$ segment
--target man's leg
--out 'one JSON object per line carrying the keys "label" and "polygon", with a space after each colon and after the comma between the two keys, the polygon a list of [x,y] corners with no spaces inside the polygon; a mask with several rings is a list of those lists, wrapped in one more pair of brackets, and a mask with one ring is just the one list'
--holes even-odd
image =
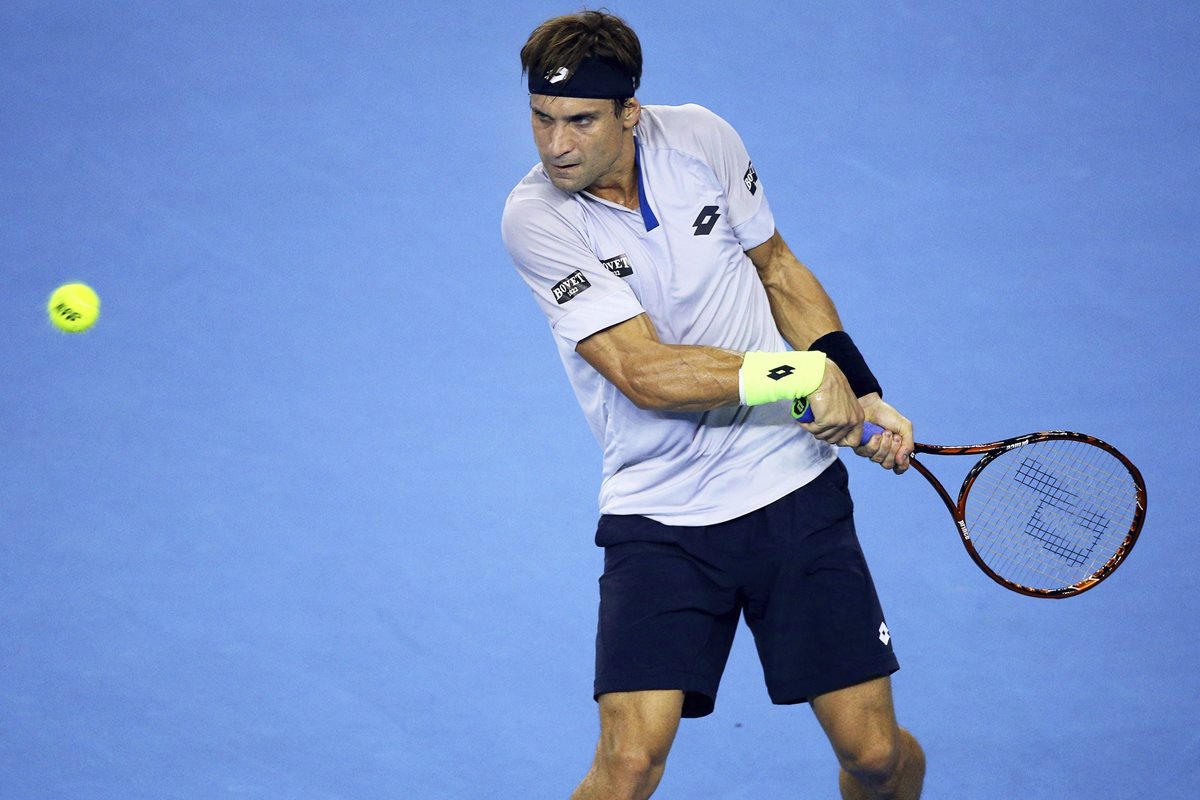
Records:
{"label": "man's leg", "polygon": [[651,796],[661,779],[667,758],[681,718],[684,693],[676,690],[603,693],[599,699],[601,734],[594,761],[587,775],[572,795],[572,800],[643,800]]}
{"label": "man's leg", "polygon": [[812,698],[811,705],[830,741],[841,765],[839,784],[842,796],[847,800],[915,800],[920,797],[925,770],[925,757],[920,745],[909,732],[899,727],[895,717],[889,678],[884,677]]}

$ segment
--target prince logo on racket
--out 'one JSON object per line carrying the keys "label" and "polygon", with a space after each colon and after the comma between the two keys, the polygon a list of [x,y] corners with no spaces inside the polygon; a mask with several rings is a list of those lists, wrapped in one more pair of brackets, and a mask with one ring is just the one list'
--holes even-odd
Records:
{"label": "prince logo on racket", "polygon": [[[604,548],[593,694],[600,706],[600,746],[573,798],[647,798],[659,784],[680,720],[711,713],[738,621],[744,617],[756,640],[769,695],[777,705],[810,704],[842,765],[839,784],[844,797],[918,798],[925,758],[915,739],[896,723],[889,677],[898,667],[890,634],[857,538],[840,444],[896,473],[906,471],[913,446],[911,423],[889,404],[818,280],[792,253],[775,225],[764,184],[734,127],[702,106],[642,106],[636,96],[642,73],[641,46],[633,29],[612,14],[589,11],[547,20],[532,32],[520,53],[528,80],[530,124],[539,161],[510,194],[503,213],[502,235],[520,276],[549,322],[555,346],[604,455],[595,543]],[[637,272],[622,277],[611,267],[613,253],[632,255]],[[790,404],[802,397],[812,420],[796,425]],[[864,421],[886,429],[862,442]]]}

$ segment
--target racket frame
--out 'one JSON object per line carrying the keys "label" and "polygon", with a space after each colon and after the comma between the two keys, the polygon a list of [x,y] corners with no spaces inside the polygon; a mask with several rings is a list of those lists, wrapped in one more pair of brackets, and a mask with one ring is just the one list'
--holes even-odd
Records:
{"label": "racket frame", "polygon": [[[953,518],[963,544],[971,558],[986,575],[1005,588],[1032,597],[1061,599],[1077,595],[1095,586],[1109,576],[1122,563],[1137,541],[1145,518],[1147,499],[1145,482],[1136,466],[1115,447],[1096,437],[1076,432],[1055,430],[1038,432],[991,443],[960,446],[945,446],[916,443],[913,452],[932,455],[970,456],[982,455],[965,476],[957,498],[953,499],[935,475],[916,458],[910,458],[910,462],[936,490]],[[987,565],[976,550],[966,520],[966,504],[970,489],[981,472],[993,461],[1008,452],[1033,443],[1053,440],[1076,441],[1099,447],[1118,459],[1130,473],[1136,488],[1136,501],[1132,523],[1122,543],[1104,565],[1087,578],[1069,586],[1052,589],[1034,588],[1003,578]]]}

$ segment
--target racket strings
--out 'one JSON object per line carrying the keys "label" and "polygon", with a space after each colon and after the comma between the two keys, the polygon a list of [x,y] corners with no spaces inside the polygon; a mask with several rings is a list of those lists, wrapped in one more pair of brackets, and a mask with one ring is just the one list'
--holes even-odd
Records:
{"label": "racket strings", "polygon": [[1040,440],[1012,449],[993,460],[979,473],[969,492],[965,508],[967,525],[975,550],[987,566],[1006,580],[1036,589],[1051,590],[1078,585],[1100,572],[1123,546],[1137,516],[1138,487],[1123,462],[1101,447],[1079,440]]}
{"label": "racket strings", "polygon": [[[1039,503],[1026,525],[1025,533],[1043,544],[1048,551],[1077,566],[1085,564],[1100,542],[1109,525],[1109,519],[1103,512],[1085,507],[1079,495],[1066,489],[1056,475],[1048,470],[1034,456],[1026,455],[1020,462],[1013,477],[1015,482],[1034,491]],[[1082,530],[1095,534],[1089,539],[1082,535],[1073,539],[1060,532],[1050,515],[1042,514],[1047,509],[1061,511],[1072,516]],[[1068,532],[1074,529],[1068,526]]]}

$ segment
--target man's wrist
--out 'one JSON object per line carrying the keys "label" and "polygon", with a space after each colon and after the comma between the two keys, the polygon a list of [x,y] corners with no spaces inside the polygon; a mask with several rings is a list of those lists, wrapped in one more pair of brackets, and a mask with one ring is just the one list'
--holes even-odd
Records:
{"label": "man's wrist", "polygon": [[860,398],[875,393],[882,397],[883,391],[851,337],[843,331],[834,331],[820,337],[810,346],[809,351],[821,351],[840,368],[856,397]]}
{"label": "man's wrist", "polygon": [[819,388],[824,377],[826,359],[824,353],[814,350],[771,353],[756,351],[746,353],[739,374],[739,394],[742,404],[751,406],[808,396]]}

